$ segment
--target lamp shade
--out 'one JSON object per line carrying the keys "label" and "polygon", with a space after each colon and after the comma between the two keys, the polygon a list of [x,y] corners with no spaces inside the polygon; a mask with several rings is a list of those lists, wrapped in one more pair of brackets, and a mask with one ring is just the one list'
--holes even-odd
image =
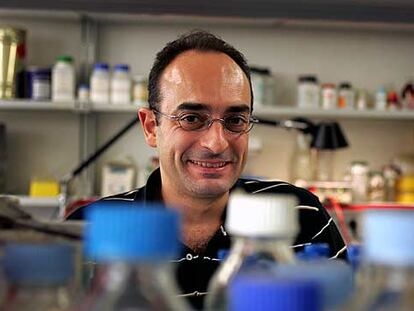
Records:
{"label": "lamp shade", "polygon": [[334,122],[322,122],[317,125],[314,131],[311,144],[311,147],[322,150],[333,150],[348,147],[349,145],[343,132],[341,128],[338,123]]}

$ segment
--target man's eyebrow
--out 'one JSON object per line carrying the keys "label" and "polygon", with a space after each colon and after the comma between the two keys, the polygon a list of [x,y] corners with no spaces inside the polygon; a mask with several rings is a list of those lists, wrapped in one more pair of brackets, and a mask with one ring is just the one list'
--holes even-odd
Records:
{"label": "man's eyebrow", "polygon": [[[207,104],[199,103],[185,102],[181,104],[176,108],[177,111],[182,110],[192,110],[196,111],[211,110],[211,109]],[[250,105],[244,104],[240,104],[242,105],[231,106],[226,109],[226,113],[231,113],[250,112]]]}
{"label": "man's eyebrow", "polygon": [[209,110],[207,105],[202,103],[195,103],[189,102],[185,102],[177,106],[176,110],[178,111],[181,110],[193,110],[198,111],[205,110]]}
{"label": "man's eyebrow", "polygon": [[226,108],[226,112],[234,113],[235,112],[239,113],[240,112],[250,112],[250,105],[242,104],[244,105],[232,106],[227,109]]}

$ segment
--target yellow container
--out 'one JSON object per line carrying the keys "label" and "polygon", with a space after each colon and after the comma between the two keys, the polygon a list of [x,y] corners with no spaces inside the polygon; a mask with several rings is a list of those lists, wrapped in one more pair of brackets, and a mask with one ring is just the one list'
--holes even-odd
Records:
{"label": "yellow container", "polygon": [[396,188],[397,192],[403,193],[404,192],[414,192],[414,176],[412,175],[408,175],[410,176],[403,176],[397,181]]}
{"label": "yellow container", "polygon": [[58,196],[59,192],[59,185],[57,181],[51,180],[35,180],[31,182],[30,187],[30,196],[37,197],[49,197]]}

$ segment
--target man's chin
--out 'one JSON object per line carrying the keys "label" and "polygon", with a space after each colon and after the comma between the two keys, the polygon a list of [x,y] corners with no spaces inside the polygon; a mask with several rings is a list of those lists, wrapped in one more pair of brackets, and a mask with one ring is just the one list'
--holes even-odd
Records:
{"label": "man's chin", "polygon": [[228,181],[217,182],[217,181],[213,182],[209,181],[210,182],[194,182],[190,184],[187,185],[187,189],[191,192],[198,196],[205,198],[212,198],[221,196],[229,191],[230,189],[233,185],[234,184]]}

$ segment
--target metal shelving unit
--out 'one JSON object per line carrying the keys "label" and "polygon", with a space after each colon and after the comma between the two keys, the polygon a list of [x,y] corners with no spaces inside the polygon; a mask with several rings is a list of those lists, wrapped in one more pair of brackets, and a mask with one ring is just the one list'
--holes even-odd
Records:
{"label": "metal shelving unit", "polygon": [[[414,120],[414,110],[398,110],[392,111],[386,110],[382,111],[370,109],[366,110],[340,109],[306,109],[294,107],[278,107],[255,107],[254,111],[254,115],[262,118],[277,119],[281,117],[286,117],[290,118],[297,117],[301,117],[325,119],[333,119],[340,120],[344,119],[363,120],[382,120],[409,121]],[[47,101],[15,100],[0,100],[0,111],[62,111],[66,111],[78,113],[135,113],[140,106],[133,104],[95,104],[81,103],[76,101],[64,103],[56,103]]]}

